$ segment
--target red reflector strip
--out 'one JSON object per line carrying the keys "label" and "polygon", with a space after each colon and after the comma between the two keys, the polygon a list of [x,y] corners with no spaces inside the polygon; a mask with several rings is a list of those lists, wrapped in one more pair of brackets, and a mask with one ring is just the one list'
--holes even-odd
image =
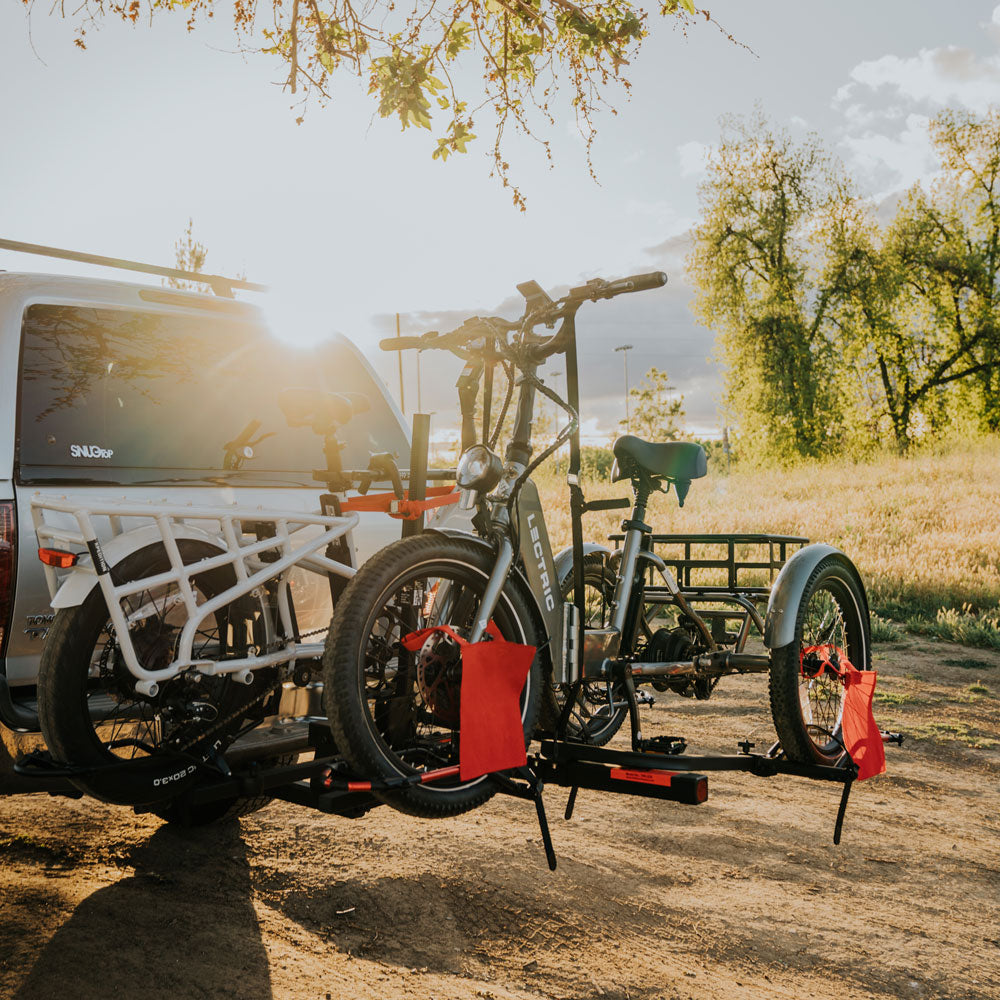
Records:
{"label": "red reflector strip", "polygon": [[38,556],[41,562],[49,566],[60,569],[67,569],[77,564],[78,556],[74,553],[60,550],[45,548],[38,548]]}
{"label": "red reflector strip", "polygon": [[347,783],[347,790],[350,792],[367,792],[371,791],[372,783],[369,781],[352,781]]}
{"label": "red reflector strip", "polygon": [[610,772],[610,777],[617,780],[665,786],[670,786],[672,777],[679,772],[645,769],[635,769],[613,768]]}
{"label": "red reflector strip", "polygon": [[460,771],[459,765],[455,765],[426,772],[420,775],[420,783],[427,783],[444,778],[458,776]]}

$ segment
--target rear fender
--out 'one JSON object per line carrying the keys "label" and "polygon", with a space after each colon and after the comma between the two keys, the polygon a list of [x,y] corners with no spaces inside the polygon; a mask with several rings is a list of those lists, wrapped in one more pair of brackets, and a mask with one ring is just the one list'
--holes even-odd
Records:
{"label": "rear fender", "polygon": [[[157,525],[145,525],[100,543],[107,565],[113,567],[138,550],[154,544],[162,544],[162,536]],[[97,576],[91,572],[75,569],[60,587],[51,603],[53,609],[69,608],[81,605],[98,585]],[[205,541],[221,551],[227,549],[224,541],[217,536],[189,525],[175,523],[171,528],[175,538]],[[82,559],[80,565],[85,568],[92,566],[88,555]]]}
{"label": "rear fender", "polygon": [[[573,550],[571,546],[561,550],[555,558],[555,570],[558,581],[561,585],[569,576],[573,568]],[[595,553],[603,554],[606,560],[610,560],[613,552],[605,546],[595,543],[584,543],[582,547],[582,554],[584,558],[588,555]]]}
{"label": "rear fender", "polygon": [[866,592],[858,570],[847,556],[837,548],[824,543],[815,543],[798,550],[783,566],[771,591],[765,622],[764,643],[768,649],[779,649],[792,643],[795,638],[795,625],[804,589],[812,573],[821,562],[829,557],[833,557],[853,575],[863,599],[863,606],[860,610],[866,621],[870,617]]}

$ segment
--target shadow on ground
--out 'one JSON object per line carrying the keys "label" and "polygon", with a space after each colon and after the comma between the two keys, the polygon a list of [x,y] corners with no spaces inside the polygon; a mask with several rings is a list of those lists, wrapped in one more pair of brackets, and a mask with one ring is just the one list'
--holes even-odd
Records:
{"label": "shadow on ground", "polygon": [[75,999],[142,996],[146,1000],[188,997],[264,1000],[272,998],[268,959],[252,902],[249,868],[238,825],[186,834],[165,826],[118,861],[132,872],[110,886],[98,890],[81,902],[43,948],[14,996],[15,1000],[54,1000],[69,993]]}

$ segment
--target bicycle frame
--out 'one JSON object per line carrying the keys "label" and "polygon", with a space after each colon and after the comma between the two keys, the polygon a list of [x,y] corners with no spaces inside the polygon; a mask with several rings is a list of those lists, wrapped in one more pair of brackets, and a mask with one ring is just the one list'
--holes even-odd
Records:
{"label": "bicycle frame", "polygon": [[[715,610],[700,616],[692,604],[709,602],[735,605],[745,617],[735,647],[718,657],[705,656],[703,664],[689,660],[637,665],[623,672],[634,702],[634,685],[640,678],[718,676],[725,673],[767,670],[767,657],[742,653],[752,623],[763,634],[763,620],[753,603],[736,594],[688,594],[662,559],[650,550],[651,529],[644,522],[646,506],[654,486],[635,482],[634,504],[613,502],[614,506],[633,506],[631,516],[625,521],[609,628],[581,630],[584,608],[582,515],[588,510],[611,506],[608,502],[585,503],[580,485],[579,386],[574,310],[565,316],[556,338],[566,356],[567,401],[542,388],[571,418],[546,455],[565,439],[571,444],[568,478],[573,537],[574,604],[565,606],[558,594],[547,530],[537,491],[527,474],[543,459],[532,460],[531,427],[540,366],[524,351],[517,366],[521,374],[512,437],[507,446],[501,479],[493,493],[486,498],[490,534],[496,542],[496,561],[478,611],[471,641],[481,641],[519,550],[523,566],[546,627],[556,683],[569,684],[609,679],[619,657],[631,658],[642,613],[646,571],[659,575],[661,585],[650,589],[654,604],[674,604],[695,626],[709,655],[721,652],[712,622],[722,614]],[[463,428],[468,416],[463,405]]]}
{"label": "bicycle frame", "polygon": [[[293,566],[327,577],[351,578],[355,567],[330,559],[321,551],[346,536],[359,520],[355,513],[337,516],[246,508],[142,503],[111,499],[79,500],[36,497],[32,499],[32,516],[40,545],[86,547],[90,555],[75,563],[62,578],[53,565],[45,564],[46,578],[54,608],[75,603],[62,588],[75,584],[77,590],[92,590],[94,575],[103,594],[125,664],[136,680],[136,691],[148,697],[156,696],[160,683],[190,669],[209,676],[230,674],[243,683],[252,683],[254,670],[322,655],[323,644],[298,642],[287,580]],[[276,605],[281,629],[277,629],[267,602],[263,602],[267,645],[283,642],[279,649],[253,650],[248,656],[223,660],[195,659],[191,650],[199,627],[210,616],[243,596],[256,593],[269,581],[277,580]],[[123,602],[150,589],[172,583],[178,587],[177,603],[183,603],[188,618],[180,633],[174,660],[164,668],[148,671],[140,663],[130,636],[130,627],[150,614],[145,605],[129,612]],[[162,543],[171,569],[157,575],[116,583],[93,524],[97,518],[107,518],[114,538],[126,535],[122,521],[139,520],[153,528],[148,541]],[[208,601],[198,603],[191,580],[199,574],[222,567],[232,567],[237,582]],[[179,538],[201,538],[220,549],[218,555],[185,565],[178,547]],[[54,514],[70,515],[76,522],[76,530],[65,527],[65,519],[47,519]]]}

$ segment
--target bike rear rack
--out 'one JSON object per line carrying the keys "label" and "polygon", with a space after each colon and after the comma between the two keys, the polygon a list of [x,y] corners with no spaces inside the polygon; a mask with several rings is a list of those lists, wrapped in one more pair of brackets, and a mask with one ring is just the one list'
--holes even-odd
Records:
{"label": "bike rear rack", "polygon": [[[52,600],[71,572],[94,574],[103,593],[125,663],[137,680],[136,690],[149,697],[155,695],[158,683],[191,668],[208,675],[233,674],[249,684],[253,670],[320,654],[323,646],[289,640],[282,649],[219,661],[194,658],[193,643],[201,624],[211,615],[295,567],[324,575],[330,573],[349,579],[356,571],[353,567],[327,557],[322,551],[358,524],[358,514],[334,515],[237,506],[213,506],[114,499],[35,496],[31,500],[33,523],[40,546],[66,546],[87,551],[66,553],[74,562],[60,574],[52,564],[44,564],[47,583]],[[130,625],[146,608],[131,612],[122,602],[150,589],[174,582],[187,615],[172,664],[152,671],[142,667],[130,636]],[[94,520],[107,519],[112,540],[127,533],[123,523],[130,522],[148,535],[144,542],[162,544],[170,562],[169,570],[139,579],[116,581],[99,542]],[[193,583],[197,575],[223,567],[231,568],[238,582],[199,604]],[[186,539],[202,540],[221,548],[219,554],[191,563],[184,563],[177,542]],[[279,587],[277,604],[286,637],[296,635],[286,590]],[[77,527],[68,527],[72,517]]]}
{"label": "bike rear rack", "polygon": [[[664,562],[676,580],[686,604],[697,606],[698,614],[711,629],[713,638],[721,644],[734,643],[734,652],[742,652],[753,626],[762,637],[764,624],[760,608],[768,601],[776,575],[796,550],[809,543],[809,539],[800,536],[741,533],[737,534],[654,534],[647,536],[644,545]],[[644,595],[649,604],[669,605],[676,603],[673,593],[658,581],[655,568],[650,565]],[[613,533],[608,539],[619,549],[625,536]],[[736,633],[727,634],[727,625],[731,620],[739,623]],[[760,579],[767,573],[767,585]]]}
{"label": "bike rear rack", "polygon": [[[710,595],[740,594],[746,597],[765,600],[777,574],[794,551],[809,543],[809,539],[799,536],[744,533],[738,534],[650,534],[647,542],[649,549],[655,552],[673,572],[680,587],[687,593]],[[758,575],[768,571],[768,586],[746,582],[745,577],[751,573]],[[725,582],[700,583],[698,578],[706,575],[714,577],[725,576]],[[613,534],[608,537],[619,549],[624,539],[624,534]]]}

